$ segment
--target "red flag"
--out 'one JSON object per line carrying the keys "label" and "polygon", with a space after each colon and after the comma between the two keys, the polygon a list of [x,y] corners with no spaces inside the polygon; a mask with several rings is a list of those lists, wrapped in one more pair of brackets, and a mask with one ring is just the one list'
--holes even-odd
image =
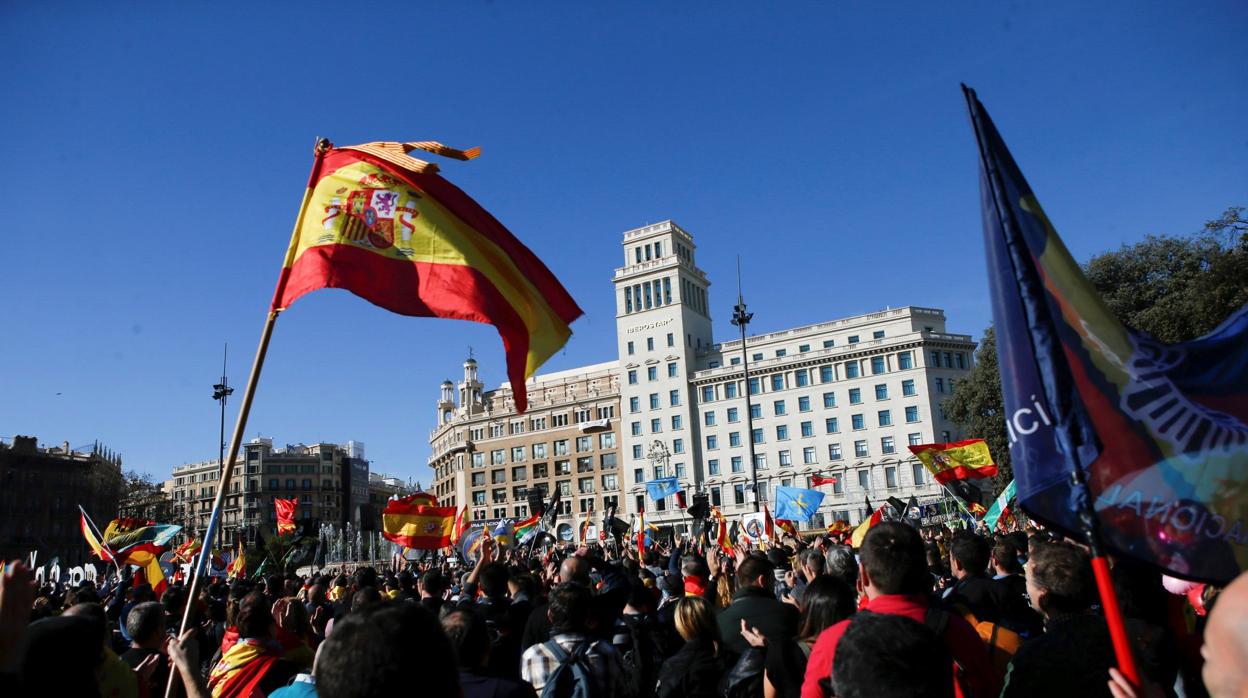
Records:
{"label": "red flag", "polygon": [[793,521],[789,520],[775,519],[775,525],[787,533],[795,537],[798,537],[798,532]]}
{"label": "red flag", "polygon": [[811,483],[812,487],[817,487],[837,483],[839,478],[836,476],[831,476],[827,477],[817,474],[813,474],[811,477]]}
{"label": "red flag", "polygon": [[279,535],[294,532],[297,528],[294,517],[294,513],[298,502],[297,498],[285,499],[275,498],[274,502],[277,520],[277,531]]}
{"label": "red flag", "polygon": [[678,490],[675,495],[678,508],[682,509],[686,509],[686,496],[684,490]]}

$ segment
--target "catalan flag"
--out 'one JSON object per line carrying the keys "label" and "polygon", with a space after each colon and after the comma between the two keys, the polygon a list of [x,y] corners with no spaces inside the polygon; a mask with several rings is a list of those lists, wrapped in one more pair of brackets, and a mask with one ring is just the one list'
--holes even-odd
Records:
{"label": "catalan flag", "polygon": [[227,579],[245,579],[246,567],[245,550],[243,544],[240,539],[237,544],[235,554],[227,570]]}
{"label": "catalan flag", "polygon": [[439,549],[451,545],[451,538],[456,512],[455,507],[435,507],[413,503],[418,495],[389,500],[382,515],[383,525],[383,537],[395,543],[414,549]]}
{"label": "catalan flag", "polygon": [[[1005,417],[1020,504],[1033,517],[1072,536],[1083,529],[1079,515],[1090,507],[1096,511],[1102,541],[1111,549],[1185,578],[1224,585],[1248,568],[1248,366],[1244,348],[1248,340],[1248,304],[1240,308],[1207,335],[1182,343],[1168,344],[1121,324],[1080,270],[973,90],[964,90],[980,151],[982,208],[990,294],[997,337]],[[1071,474],[1079,471],[1087,487],[1073,486]]]}
{"label": "catalan flag", "polygon": [[192,561],[193,557],[202,549],[202,544],[199,539],[192,537],[187,540],[174,551],[174,556],[175,560],[188,563]]}
{"label": "catalan flag", "polygon": [[271,311],[279,313],[304,294],[326,287],[343,288],[383,308],[404,315],[468,320],[494,325],[502,337],[515,406],[521,413],[527,406],[525,380],[566,343],[571,334],[570,324],[583,312],[544,264],[500,223],[469,196],[436,173],[437,167],[407,154],[417,149],[465,160],[479,156],[479,148],[461,152],[433,142],[379,142],[353,146],[320,148],[274,298]]}
{"label": "catalan flag", "polygon": [[984,439],[970,439],[956,442],[913,445],[908,447],[939,483],[945,484],[955,480],[992,477],[999,472]]}
{"label": "catalan flag", "polygon": [[278,498],[274,498],[274,504],[276,513],[277,523],[276,529],[279,535],[289,533],[293,533],[297,528],[294,518],[294,513],[298,502],[297,498],[284,499]]}
{"label": "catalan flag", "polygon": [[452,544],[457,546],[468,527],[468,514],[469,510],[466,505],[461,511],[456,520],[452,534]]}

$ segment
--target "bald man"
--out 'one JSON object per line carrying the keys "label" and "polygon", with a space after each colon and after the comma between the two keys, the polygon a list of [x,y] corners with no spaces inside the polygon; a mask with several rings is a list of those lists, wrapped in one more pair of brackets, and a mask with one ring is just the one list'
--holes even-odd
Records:
{"label": "bald man", "polygon": [[1212,698],[1239,698],[1248,697],[1248,572],[1236,578],[1217,598],[1206,627],[1201,653],[1205,661],[1202,671],[1202,678]]}
{"label": "bald man", "polygon": [[[591,603],[591,634],[610,638],[615,622],[626,604],[630,587],[627,579],[616,567],[593,554],[583,547],[578,553],[563,560],[552,582],[552,586],[560,583],[573,582],[589,588],[594,594]],[[525,626],[521,644],[524,649],[550,639],[552,626],[547,614],[548,604],[541,604],[533,609]],[[590,575],[595,569],[601,577],[602,585],[596,589]]]}

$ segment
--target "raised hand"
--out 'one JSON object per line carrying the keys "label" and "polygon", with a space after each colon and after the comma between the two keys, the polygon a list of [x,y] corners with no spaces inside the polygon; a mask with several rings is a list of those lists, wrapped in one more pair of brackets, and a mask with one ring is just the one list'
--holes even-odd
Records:
{"label": "raised hand", "polygon": [[36,590],[33,574],[21,561],[9,564],[0,574],[0,670],[10,669],[17,660],[16,651],[21,644],[29,618]]}

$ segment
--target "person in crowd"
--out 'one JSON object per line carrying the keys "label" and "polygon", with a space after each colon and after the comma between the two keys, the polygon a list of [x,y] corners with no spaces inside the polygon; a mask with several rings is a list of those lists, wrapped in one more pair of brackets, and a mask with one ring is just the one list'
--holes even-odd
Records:
{"label": "person in crowd", "polygon": [[366,607],[343,618],[319,650],[316,665],[316,690],[319,698],[377,698],[406,695],[418,690],[420,695],[456,697],[461,693],[456,659],[449,640],[436,619],[417,604],[383,603]]}
{"label": "person in crowd", "polygon": [[150,675],[150,685],[163,691],[168,678],[168,659],[163,650],[167,639],[165,610],[159,602],[145,602],[132,608],[126,620],[127,631],[131,638],[130,647],[120,655],[120,660],[132,669],[137,670],[148,660],[154,661],[155,665]]}
{"label": "person in crowd", "polygon": [[842,636],[832,667],[832,693],[839,698],[954,698],[953,673],[949,655],[934,631],[923,623],[901,615],[882,613],[864,613],[849,622]]}
{"label": "person in crowd", "polygon": [[748,627],[742,628],[742,634],[751,646],[765,648],[763,685],[764,698],[799,698],[810,654],[817,639],[826,629],[850,617],[856,610],[856,592],[841,578],[821,574],[807,585],[799,606],[801,617],[800,626],[796,638],[782,638],[770,642],[754,629]]}
{"label": "person in crowd", "polygon": [[266,694],[286,684],[297,672],[295,666],[281,659],[282,649],[276,640],[277,625],[266,596],[257,592],[251,592],[241,600],[236,620],[238,639],[223,655],[210,674],[208,684],[214,698],[249,698],[258,690]]}
{"label": "person in crowd", "polygon": [[991,551],[988,543],[982,536],[969,532],[962,532],[955,536],[949,548],[951,573],[954,579],[954,584],[945,590],[942,598],[947,607],[960,613],[970,612],[977,621],[996,622],[1000,620],[1005,590],[1001,585],[995,583],[986,575]]}
{"label": "person in crowd", "polygon": [[721,640],[718,626],[711,605],[699,595],[689,595],[677,602],[675,610],[676,629],[685,645],[663,663],[659,676],[656,694],[658,698],[673,698],[677,696],[691,698],[714,698],[722,668],[720,657]]}
{"label": "person in crowd", "polygon": [[472,609],[459,609],[450,612],[440,621],[453,650],[459,671],[459,680],[464,698],[535,698],[535,693],[532,685],[521,681],[490,676],[486,673],[491,647],[488,626],[482,614]]}
{"label": "person in crowd", "polygon": [[734,654],[739,655],[745,652],[750,646],[741,634],[742,620],[751,628],[755,628],[769,640],[795,636],[798,629],[799,614],[796,608],[775,598],[773,590],[775,584],[774,567],[766,558],[758,555],[746,555],[738,565],[736,571],[737,590],[730,605],[719,612],[718,619],[720,634],[725,646]]}
{"label": "person in crowd", "polygon": [[[541,695],[551,698],[563,698],[571,695],[576,684],[588,682],[588,695],[610,698],[624,694],[626,689],[619,655],[610,643],[590,636],[590,624],[597,621],[593,614],[592,596],[587,586],[574,582],[565,582],[554,588],[549,595],[548,614],[553,634],[549,640],[530,646],[522,656],[521,676]],[[552,691],[545,691],[548,682],[553,684]]]}
{"label": "person in crowd", "polygon": [[[930,625],[961,671],[954,679],[955,687],[966,686],[965,693],[975,696],[996,695],[1000,687],[999,677],[991,665],[986,648],[976,632],[966,621],[956,615],[928,606],[932,587],[922,539],[916,530],[900,522],[883,522],[871,528],[863,541],[859,571],[860,584],[868,600],[865,610],[872,613],[900,615]],[[802,698],[821,698],[827,694],[826,684],[834,661],[838,644],[850,622],[846,620],[833,625],[822,633],[812,649],[801,691]]]}
{"label": "person in crowd", "polygon": [[418,585],[420,605],[436,617],[440,617],[449,587],[446,577],[438,569],[432,569],[425,572],[421,577]]}
{"label": "person in crowd", "polygon": [[630,694],[637,696],[649,695],[656,685],[659,668],[667,658],[674,654],[681,641],[675,631],[675,618],[670,630],[657,618],[654,594],[645,584],[637,583],[633,587],[621,617],[616,622],[612,642],[620,656]]}
{"label": "person in crowd", "polygon": [[1019,561],[1019,554],[1013,537],[1004,536],[997,541],[992,549],[990,564],[993,574],[993,583],[1000,587],[1001,613],[1002,623],[1025,637],[1037,636],[1043,629],[1042,617],[1030,606],[1022,565]]}

